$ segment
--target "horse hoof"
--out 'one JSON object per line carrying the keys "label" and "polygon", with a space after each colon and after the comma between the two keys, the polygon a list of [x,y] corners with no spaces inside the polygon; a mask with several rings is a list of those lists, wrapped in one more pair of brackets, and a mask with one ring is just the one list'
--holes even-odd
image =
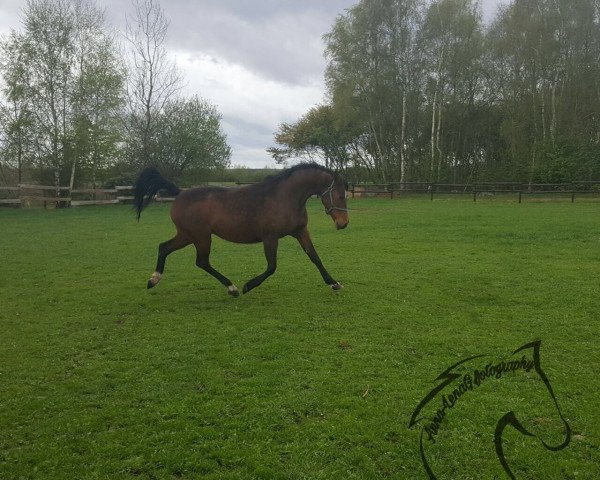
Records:
{"label": "horse hoof", "polygon": [[248,284],[245,284],[243,288],[242,293],[244,294],[248,293],[251,289],[248,286]]}
{"label": "horse hoof", "polygon": [[336,291],[341,290],[343,287],[343,285],[338,282],[335,282],[337,283],[331,285],[331,288]]}
{"label": "horse hoof", "polygon": [[239,292],[236,286],[235,285],[231,285],[227,287],[228,291],[228,294],[234,297],[238,297],[239,296]]}
{"label": "horse hoof", "polygon": [[159,283],[162,277],[162,274],[158,272],[154,272],[147,284],[147,289],[153,288],[153,287]]}

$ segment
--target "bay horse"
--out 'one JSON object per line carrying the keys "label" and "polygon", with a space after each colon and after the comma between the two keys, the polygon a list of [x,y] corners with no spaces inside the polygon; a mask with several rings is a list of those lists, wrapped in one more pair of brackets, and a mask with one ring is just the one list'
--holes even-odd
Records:
{"label": "bay horse", "polygon": [[317,268],[326,284],[336,291],[343,286],[331,277],[323,265],[313,245],[308,229],[307,200],[314,195],[319,195],[327,213],[333,220],[338,230],[348,226],[348,211],[346,205],[346,190],[344,180],[334,171],[314,163],[305,163],[287,169],[256,184],[230,188],[214,186],[181,190],[173,183],[165,178],[154,168],[148,168],[142,171],[134,186],[134,205],[138,221],[143,210],[161,189],[176,197],[172,205],[170,215],[177,231],[174,237],[159,245],[156,268],[147,284],[148,290],[158,284],[163,274],[167,256],[171,253],[192,244],[196,247],[196,265],[206,271],[224,285],[231,296],[239,296],[237,286],[209,264],[212,234],[228,241],[242,244],[263,243],[267,266],[265,271],[248,281],[243,288],[244,294],[256,287],[276,271],[278,240],[286,236],[294,237]]}

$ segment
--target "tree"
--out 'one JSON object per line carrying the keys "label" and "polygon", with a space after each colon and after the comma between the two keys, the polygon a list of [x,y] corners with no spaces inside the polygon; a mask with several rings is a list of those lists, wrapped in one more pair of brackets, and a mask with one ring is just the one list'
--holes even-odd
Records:
{"label": "tree", "polygon": [[326,72],[326,81],[335,111],[339,114],[362,124],[359,128],[365,133],[356,145],[355,156],[358,163],[375,172],[385,181],[388,160],[393,145],[385,139],[386,135],[385,126],[389,117],[391,86],[386,70],[392,63],[388,55],[387,33],[383,27],[384,18],[389,14],[390,1],[363,1],[350,9],[346,15],[338,18],[331,32],[325,36],[326,44],[326,53],[329,63]]}
{"label": "tree", "polygon": [[21,183],[23,179],[23,170],[31,161],[31,152],[34,142],[31,129],[33,116],[30,103],[25,93],[26,69],[23,60],[23,53],[18,47],[14,32],[5,42],[0,43],[0,49],[2,61],[0,65],[0,73],[4,81],[4,87],[3,92],[6,98],[6,104],[0,104],[0,128],[3,134],[3,140],[0,154],[4,161],[16,171],[17,183]]}
{"label": "tree", "polygon": [[157,130],[156,137],[156,145],[151,159],[155,165],[160,166],[162,171],[172,178],[179,178],[184,174],[193,170],[202,169],[207,170],[225,168],[229,166],[229,160],[231,156],[231,150],[227,143],[225,134],[221,131],[220,122],[221,117],[214,106],[196,96],[189,99],[181,99],[169,100],[165,105],[163,111],[156,119]]}
{"label": "tree", "polygon": [[492,88],[498,92],[497,106],[505,117],[500,133],[507,143],[506,161],[519,176],[530,182],[541,180],[591,178],[582,172],[592,172],[587,166],[598,160],[594,152],[600,140],[600,98],[597,93],[600,88],[600,14],[598,2],[591,0],[572,2],[565,0],[542,0],[535,2],[516,0],[503,9],[488,33],[488,39]]}
{"label": "tree", "polygon": [[[468,132],[461,128],[448,130],[448,135],[444,135],[444,117],[448,115],[461,122],[465,121],[463,117],[473,113],[476,109],[476,102],[481,99],[481,61],[483,54],[483,29],[478,5],[471,0],[437,0],[428,7],[419,36],[426,67],[427,85],[425,93],[429,101],[429,109],[431,113],[430,133],[430,158],[429,181],[440,181],[443,173],[444,166],[453,170],[459,168],[459,158],[471,164],[471,168],[480,160],[477,156],[477,144],[465,144],[470,138],[465,136]],[[444,165],[449,159],[450,165]]]}
{"label": "tree", "polygon": [[[92,134],[95,127],[111,133],[104,136],[112,139],[105,148],[114,148],[117,141],[115,118],[120,113],[122,74],[119,68],[112,38],[106,34],[103,14],[94,4],[79,0],[29,0],[25,9],[22,32],[13,32],[2,44],[3,50],[12,53],[9,57],[19,61],[8,61],[2,73],[8,87],[7,98],[23,115],[13,117],[13,138],[28,139],[26,144],[32,160],[43,169],[49,168],[53,171],[56,196],[60,196],[61,174],[70,168],[70,189],[74,186],[77,165],[86,155],[82,146]],[[106,151],[97,155],[106,155]]]}
{"label": "tree", "polygon": [[53,171],[57,197],[60,196],[60,181],[61,169],[67,165],[69,149],[69,128],[72,123],[72,114],[70,100],[74,85],[73,59],[74,45],[74,19],[72,10],[67,2],[46,0],[28,0],[24,18],[24,33],[13,35],[13,40],[20,45],[27,71],[25,78],[24,90],[30,101],[36,133],[36,161],[42,165],[49,166]]}
{"label": "tree", "polygon": [[279,163],[293,157],[308,158],[311,162],[321,158],[327,167],[339,170],[344,170],[350,162],[351,156],[349,145],[352,140],[352,135],[346,125],[342,125],[336,117],[332,107],[328,105],[321,105],[311,109],[296,124],[282,124],[274,140],[285,148],[274,147],[268,150]]}
{"label": "tree", "polygon": [[[124,99],[124,74],[120,60],[110,45],[105,45],[86,57],[85,65],[79,82],[77,94],[79,100],[75,125],[74,140],[75,154],[83,170],[88,172],[93,188],[97,186],[97,173],[111,165],[120,154],[124,133],[122,127]],[[74,175],[76,160],[73,163],[70,187],[73,188]]]}
{"label": "tree", "polygon": [[382,180],[399,176],[404,179],[407,168],[407,154],[409,146],[418,135],[408,124],[417,118],[414,101],[419,98],[419,73],[421,66],[417,58],[416,35],[422,18],[418,0],[363,0],[337,19],[330,33],[325,36],[328,64],[326,75],[328,90],[336,116],[361,131],[361,135],[355,135],[351,147],[355,162],[365,167]]}
{"label": "tree", "polygon": [[[592,171],[593,162],[585,160],[600,142],[600,62],[600,5],[597,0],[574,2],[567,0],[514,0],[501,10],[495,22],[485,31],[479,6],[474,0],[362,0],[338,18],[325,38],[327,62],[326,81],[334,125],[351,125],[352,135],[346,139],[351,161],[364,167],[378,180],[483,181],[494,179],[528,181],[544,178],[566,178],[564,172],[569,169],[576,177]],[[302,138],[305,116],[296,123],[281,126],[276,139],[289,147]],[[286,149],[272,151],[278,155],[286,155]],[[309,140],[300,145],[312,146]]]}
{"label": "tree", "polygon": [[175,98],[183,85],[183,79],[173,61],[169,59],[165,44],[169,24],[159,3],[155,0],[133,0],[134,18],[127,21],[127,32],[126,36],[131,48],[128,71],[127,92],[129,110],[128,137],[130,162],[140,168],[151,163],[154,136],[156,132],[157,119],[169,101]]}
{"label": "tree", "polygon": [[91,171],[92,186],[96,186],[96,171],[113,163],[119,149],[118,145],[123,137],[121,125],[124,101],[124,87],[125,71],[123,63],[118,54],[113,37],[106,32],[104,13],[93,6],[80,0],[75,0],[74,6],[75,32],[75,65],[77,80],[73,96],[74,122],[73,144],[74,149],[69,187],[73,190],[76,168],[78,164],[84,169]]}

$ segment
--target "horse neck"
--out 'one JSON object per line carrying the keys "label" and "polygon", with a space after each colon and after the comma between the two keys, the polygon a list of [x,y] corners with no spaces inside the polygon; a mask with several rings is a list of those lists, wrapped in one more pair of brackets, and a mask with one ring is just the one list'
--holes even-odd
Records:
{"label": "horse neck", "polygon": [[307,170],[294,173],[287,181],[287,187],[291,193],[287,198],[297,198],[303,206],[311,196],[316,194],[321,195],[330,185],[333,179],[331,175],[325,171],[315,170]]}

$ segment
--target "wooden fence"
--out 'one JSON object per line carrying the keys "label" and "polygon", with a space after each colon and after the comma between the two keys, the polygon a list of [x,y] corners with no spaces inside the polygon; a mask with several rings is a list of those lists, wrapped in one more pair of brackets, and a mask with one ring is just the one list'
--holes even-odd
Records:
{"label": "wooden fence", "polygon": [[133,199],[133,186],[117,186],[112,189],[75,189],[71,190],[67,187],[59,187],[57,196],[57,188],[53,186],[22,184],[15,187],[0,187],[0,206],[19,206],[26,207],[43,206],[44,208],[51,207],[58,207],[92,205],[130,203]]}
{"label": "wooden fence", "polygon": [[571,202],[575,201],[576,195],[585,195],[600,196],[600,180],[595,182],[577,182],[557,184],[525,184],[508,182],[496,183],[461,184],[416,182],[376,184],[358,183],[349,185],[349,192],[352,197],[387,197],[392,198],[415,194],[427,194],[432,201],[435,195],[471,195],[474,201],[482,197],[489,197],[497,195],[514,195],[520,204],[525,197],[561,195],[570,198]]}
{"label": "wooden fence", "polygon": [[[577,195],[591,195],[600,198],[600,181],[595,182],[578,182],[559,184],[524,184],[507,182],[497,183],[462,184],[414,182],[377,184],[371,183],[357,183],[349,185],[349,194],[353,197],[388,197],[392,199],[409,195],[428,195],[432,201],[434,196],[449,195],[470,195],[476,202],[478,198],[499,195],[514,195],[520,204],[524,198],[538,196],[562,195],[574,202]],[[131,203],[133,199],[133,186],[117,186],[111,189],[75,189],[71,190],[67,187],[59,187],[57,196],[57,188],[53,186],[22,184],[14,187],[0,186],[0,206],[45,207],[58,207]],[[157,201],[168,202],[174,200],[170,197],[157,196]]]}

